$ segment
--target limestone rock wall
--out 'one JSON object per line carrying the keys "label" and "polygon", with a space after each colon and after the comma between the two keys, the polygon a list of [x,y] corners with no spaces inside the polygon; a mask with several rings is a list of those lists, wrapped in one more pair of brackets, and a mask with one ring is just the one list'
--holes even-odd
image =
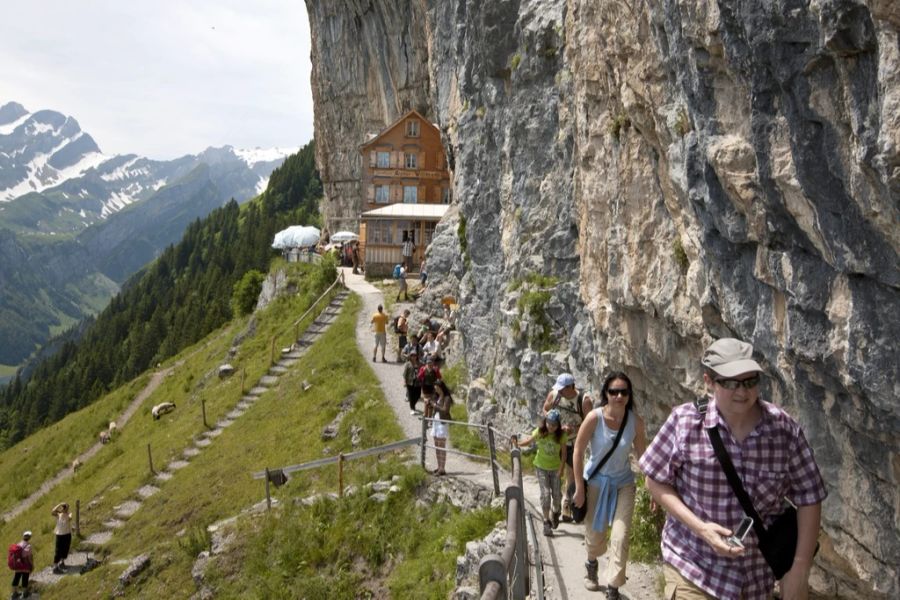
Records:
{"label": "limestone rock wall", "polygon": [[362,204],[360,177],[363,168],[358,147],[410,109],[415,109],[428,118],[433,114],[429,100],[429,82],[424,7],[416,1],[346,0],[306,0],[311,28],[312,89],[315,107],[315,131],[329,133],[317,136],[316,156],[324,189],[325,202],[322,207],[325,224],[332,232],[344,229],[357,230]]}
{"label": "limestone rock wall", "polygon": [[[460,328],[470,376],[469,416],[518,428],[531,421],[556,372],[570,369],[584,385],[596,387],[607,369],[625,369],[635,382],[641,411],[655,429],[673,406],[701,391],[698,361],[702,347],[715,337],[733,335],[754,342],[767,370],[766,396],[788,408],[804,425],[830,489],[813,586],[823,594],[845,598],[886,598],[900,595],[900,418],[899,339],[900,163],[900,4],[886,0],[738,1],[672,0],[644,3],[622,0],[388,0],[373,2],[308,0],[312,27],[318,157],[332,213],[355,217],[359,209],[348,189],[359,176],[358,155],[347,150],[411,106],[439,122],[450,158],[457,204],[437,230],[428,258],[431,291],[419,304],[431,311],[446,292],[461,300]],[[414,48],[415,61],[397,62],[398,48]],[[345,71],[377,74],[363,86]],[[372,32],[389,30],[395,34],[379,46]],[[422,104],[396,106],[398,96]]]}

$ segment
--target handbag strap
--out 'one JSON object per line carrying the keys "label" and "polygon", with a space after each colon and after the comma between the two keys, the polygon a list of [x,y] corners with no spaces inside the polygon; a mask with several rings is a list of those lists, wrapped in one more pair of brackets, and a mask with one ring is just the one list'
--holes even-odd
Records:
{"label": "handbag strap", "polygon": [[722,440],[717,426],[705,428],[719,462],[733,491],[745,513],[753,519],[753,527],[758,537],[763,540],[767,533],[760,516],[756,510],[737,473]]}
{"label": "handbag strap", "polygon": [[[617,433],[612,446],[608,452],[604,456],[595,468],[591,472],[587,479],[588,481],[603,467],[617,447],[622,436],[627,423],[629,411],[626,410],[622,423]],[[600,417],[602,419],[602,409]]]}

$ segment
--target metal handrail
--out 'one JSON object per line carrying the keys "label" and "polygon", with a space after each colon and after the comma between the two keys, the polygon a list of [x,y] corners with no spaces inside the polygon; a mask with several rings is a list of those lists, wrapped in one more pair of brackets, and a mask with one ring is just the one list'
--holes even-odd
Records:
{"label": "metal handrail", "polygon": [[528,595],[531,584],[527,558],[527,544],[525,522],[525,507],[522,483],[521,454],[516,447],[511,451],[513,471],[512,483],[505,489],[507,512],[507,539],[501,554],[491,554],[482,558],[479,564],[479,583],[482,600],[494,600],[498,598],[512,598],[516,600],[524,599]]}
{"label": "metal handrail", "polygon": [[334,287],[340,282],[343,283],[344,279],[343,272],[339,270],[339,273],[335,280],[310,306],[290,327],[296,327],[315,307],[325,296],[329,294]]}
{"label": "metal handrail", "polygon": [[[279,470],[285,474],[317,468],[338,462],[342,460],[352,460],[383,453],[412,445],[418,445],[420,439],[417,437],[404,440],[345,454],[315,460],[304,463],[281,467],[274,469],[268,469],[269,472]],[[252,474],[253,479],[262,479],[266,477],[266,471],[260,471]]]}

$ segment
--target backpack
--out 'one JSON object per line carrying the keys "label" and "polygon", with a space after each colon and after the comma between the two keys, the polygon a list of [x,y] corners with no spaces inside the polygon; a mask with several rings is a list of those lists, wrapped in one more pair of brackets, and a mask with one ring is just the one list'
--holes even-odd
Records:
{"label": "backpack", "polygon": [[400,333],[399,322],[400,316],[398,315],[393,318],[391,322],[392,328],[394,333]]}
{"label": "backpack", "polygon": [[396,264],[393,270],[393,278],[396,279],[400,279],[401,277],[401,271],[402,267],[401,264]]}
{"label": "backpack", "polygon": [[29,571],[29,567],[24,558],[22,546],[16,543],[9,546],[8,553],[8,567],[14,571]]}

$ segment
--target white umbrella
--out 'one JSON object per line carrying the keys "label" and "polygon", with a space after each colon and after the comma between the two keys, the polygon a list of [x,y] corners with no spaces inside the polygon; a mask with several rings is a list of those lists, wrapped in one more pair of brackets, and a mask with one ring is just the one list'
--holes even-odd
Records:
{"label": "white umbrella", "polygon": [[276,233],[272,246],[274,248],[278,248],[305,247],[313,245],[318,242],[320,235],[319,229],[311,226],[291,226],[286,229]]}
{"label": "white umbrella", "polygon": [[330,236],[330,242],[341,242],[354,241],[359,238],[358,234],[352,232],[346,231],[340,231]]}

